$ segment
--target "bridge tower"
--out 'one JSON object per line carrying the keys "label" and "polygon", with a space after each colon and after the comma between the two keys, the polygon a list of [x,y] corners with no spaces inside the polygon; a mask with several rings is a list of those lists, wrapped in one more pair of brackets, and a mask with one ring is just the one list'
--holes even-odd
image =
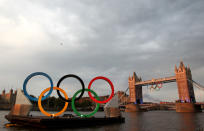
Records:
{"label": "bridge tower", "polygon": [[142,86],[136,86],[136,84],[135,86],[136,82],[140,82],[141,80],[142,79],[138,77],[134,71],[132,78],[130,75],[128,82],[129,84],[129,92],[130,98],[130,102],[136,104],[142,104],[143,102],[142,90]]}
{"label": "bridge tower", "polygon": [[142,79],[138,77],[134,71],[133,76],[130,76],[128,80],[129,88],[129,95],[130,101],[129,101],[130,103],[126,105],[126,110],[124,111],[129,112],[136,112],[143,111],[139,108],[141,107],[138,105],[143,103],[142,86],[138,86],[134,85],[137,83],[135,82],[140,82],[141,80]]}
{"label": "bridge tower", "polygon": [[194,92],[193,86],[191,82],[190,81],[192,80],[192,76],[191,71],[189,66],[187,67],[184,66],[183,62],[180,62],[180,65],[177,69],[177,66],[175,66],[175,72],[177,85],[178,89],[179,97],[179,101],[182,102],[190,103],[194,103],[196,102]]}
{"label": "bridge tower", "polygon": [[192,82],[191,84],[192,76],[191,71],[189,66],[187,67],[186,68],[182,61],[177,69],[176,65],[175,67],[175,73],[176,79],[178,90],[179,97],[179,101],[176,102],[176,112],[202,112],[201,106],[194,103],[196,103],[194,91],[193,86]]}

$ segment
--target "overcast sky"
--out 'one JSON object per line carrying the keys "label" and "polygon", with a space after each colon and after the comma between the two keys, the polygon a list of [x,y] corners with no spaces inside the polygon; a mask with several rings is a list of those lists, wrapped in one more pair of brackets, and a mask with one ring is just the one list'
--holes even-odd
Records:
{"label": "overcast sky", "polygon": [[[112,80],[115,87],[115,91],[124,90],[128,87],[128,76],[133,74],[134,70],[144,80],[155,78],[165,77],[174,75],[174,66],[183,60],[186,65],[190,65],[194,80],[204,84],[204,1],[202,0],[109,0],[36,0],[32,1],[26,0],[0,0],[0,78],[1,86],[0,91],[19,88],[22,88],[24,79],[30,74],[37,71],[45,72],[51,76],[55,85],[63,75],[72,73],[78,75],[84,80],[86,87],[91,79],[97,76],[105,76]],[[177,87],[175,83],[170,84],[166,84],[159,92],[150,92],[145,86],[143,92],[146,101],[156,100],[173,101],[178,98]],[[41,91],[50,86],[48,80],[43,77],[34,77],[28,85],[28,92],[38,97]],[[80,88],[76,80],[71,79],[63,82],[62,86],[70,97]],[[96,81],[93,88],[99,96],[111,93],[111,91],[107,84],[102,81]],[[199,90],[195,89],[196,97],[198,101],[204,101],[204,92]]]}

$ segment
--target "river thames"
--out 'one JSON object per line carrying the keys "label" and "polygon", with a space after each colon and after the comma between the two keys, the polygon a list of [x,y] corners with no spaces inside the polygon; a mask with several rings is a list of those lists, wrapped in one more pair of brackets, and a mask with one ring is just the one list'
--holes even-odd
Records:
{"label": "river thames", "polygon": [[[65,131],[99,131],[129,131],[204,131],[204,112],[202,113],[177,113],[174,111],[150,111],[148,112],[128,113],[125,112],[121,114],[125,117],[125,122],[126,123],[103,126],[98,126],[85,128],[67,129],[56,129],[54,130]],[[0,131],[15,131],[19,130],[28,131],[33,131],[38,130],[40,129],[12,127],[8,128],[7,128],[3,125],[9,122],[3,117],[9,112],[7,111],[0,111]],[[39,112],[31,112],[32,115],[41,115],[41,113]],[[99,112],[95,115],[98,116],[104,116],[103,112]],[[65,113],[69,113],[71,112],[67,112]]]}

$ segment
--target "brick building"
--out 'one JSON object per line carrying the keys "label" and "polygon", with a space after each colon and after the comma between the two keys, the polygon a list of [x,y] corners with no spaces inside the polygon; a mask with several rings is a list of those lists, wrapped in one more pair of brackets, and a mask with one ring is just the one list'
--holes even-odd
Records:
{"label": "brick building", "polygon": [[13,89],[10,89],[10,90],[7,94],[5,90],[2,91],[2,94],[0,94],[0,109],[10,109],[13,104],[15,103],[15,99],[16,97],[17,91],[13,92]]}

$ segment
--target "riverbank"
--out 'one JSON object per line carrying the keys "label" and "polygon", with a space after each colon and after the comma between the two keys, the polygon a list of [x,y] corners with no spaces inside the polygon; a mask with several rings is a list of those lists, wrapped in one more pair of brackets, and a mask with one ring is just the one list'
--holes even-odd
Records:
{"label": "riverbank", "polygon": [[[78,111],[93,111],[94,109],[90,107],[85,107],[87,108],[77,108]],[[58,111],[62,109],[60,108],[44,108],[44,110],[49,111]],[[0,111],[9,111],[12,109],[10,108],[0,108]],[[33,111],[40,111],[38,107],[34,107],[30,110]],[[98,111],[104,111],[103,107],[100,107]],[[74,111],[70,108],[67,108],[66,112],[67,111]]]}
{"label": "riverbank", "polygon": [[[176,108],[175,104],[160,104],[155,103],[151,104],[140,104],[140,108],[148,111],[160,110],[163,111],[174,111]],[[95,107],[90,106],[88,107],[80,107],[76,109],[79,111],[93,111]],[[58,111],[62,109],[60,107],[56,108],[49,108],[45,107],[44,109],[47,111]],[[0,110],[5,111],[10,111],[11,108],[9,107],[5,108],[7,107],[3,108],[0,108]],[[35,106],[36,107],[33,107],[31,111],[39,111],[39,108]],[[66,111],[72,111],[72,108],[70,107],[68,107]],[[103,111],[103,107],[101,107],[100,106],[99,111]],[[125,107],[121,108],[121,111],[124,111],[125,109]],[[202,110],[204,110],[204,105],[201,105]]]}

